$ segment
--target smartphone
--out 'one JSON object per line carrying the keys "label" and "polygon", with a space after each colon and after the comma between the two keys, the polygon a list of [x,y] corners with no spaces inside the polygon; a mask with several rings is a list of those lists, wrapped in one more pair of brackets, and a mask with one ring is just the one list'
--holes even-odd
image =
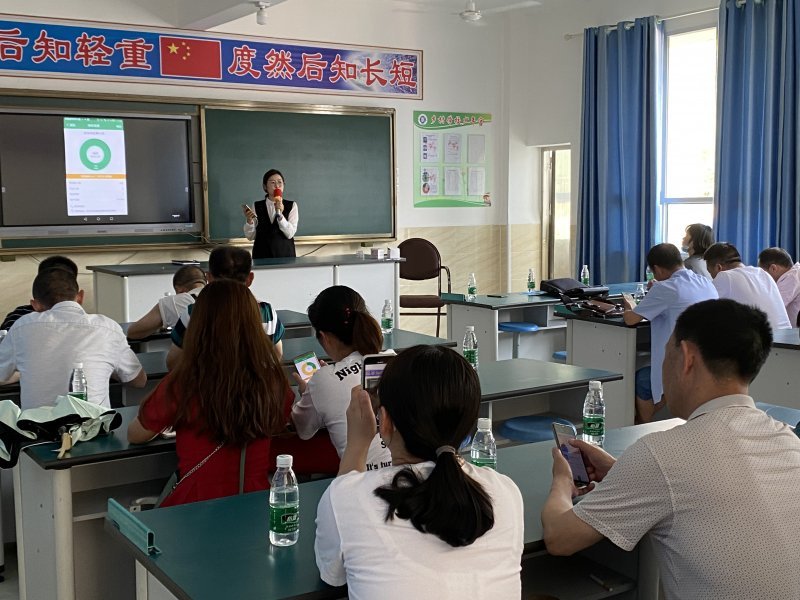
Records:
{"label": "smartphone", "polygon": [[391,354],[372,354],[363,356],[362,371],[362,388],[369,393],[373,403],[373,409],[377,410],[377,387],[383,372],[389,362],[394,359],[395,355]]}
{"label": "smartphone", "polygon": [[580,449],[569,444],[568,441],[576,438],[576,429],[572,426],[554,422],[552,425],[556,446],[560,449],[562,454],[569,464],[573,475],[573,480],[577,488],[584,487],[591,482]]}
{"label": "smartphone", "polygon": [[316,354],[312,351],[294,357],[293,362],[297,371],[302,379],[307,382],[320,367],[319,361]]}
{"label": "smartphone", "polygon": [[623,293],[622,295],[624,299],[630,306],[635,307],[637,306],[637,303],[635,299],[632,294],[627,293]]}
{"label": "smartphone", "polygon": [[241,206],[244,213],[246,214],[246,212],[252,210],[248,205],[243,203]]}

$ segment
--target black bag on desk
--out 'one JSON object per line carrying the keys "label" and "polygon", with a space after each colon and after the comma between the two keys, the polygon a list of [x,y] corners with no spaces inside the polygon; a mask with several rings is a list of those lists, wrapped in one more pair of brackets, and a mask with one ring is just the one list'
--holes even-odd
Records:
{"label": "black bag on desk", "polygon": [[540,287],[541,291],[559,298],[566,296],[570,298],[577,298],[581,299],[607,295],[609,290],[606,286],[588,286],[576,280],[569,278],[561,278],[542,281]]}

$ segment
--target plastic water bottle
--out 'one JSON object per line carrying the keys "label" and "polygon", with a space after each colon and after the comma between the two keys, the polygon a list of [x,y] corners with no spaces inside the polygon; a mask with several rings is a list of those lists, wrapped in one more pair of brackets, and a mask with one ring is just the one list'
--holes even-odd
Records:
{"label": "plastic water bottle", "polygon": [[530,268],[528,272],[527,285],[527,291],[532,292],[536,290],[536,285],[534,269]]}
{"label": "plastic water bottle", "polygon": [[493,469],[497,468],[497,456],[496,443],[492,431],[492,423],[490,418],[479,418],[478,421],[477,431],[473,439],[470,456],[470,461],[473,465],[481,467],[489,467]]}
{"label": "plastic water bottle", "polygon": [[83,363],[79,362],[74,364],[74,367],[70,379],[69,390],[68,394],[71,396],[85,401],[88,400],[87,383],[83,367]]}
{"label": "plastic water bottle", "polygon": [[637,305],[643,300],[646,294],[645,287],[644,283],[638,283],[635,291],[633,297]]}
{"label": "plastic water bottle", "polygon": [[383,334],[387,334],[392,332],[394,326],[393,311],[392,302],[388,299],[386,299],[382,310],[381,317],[381,329]]}
{"label": "plastic water bottle", "polygon": [[581,278],[581,283],[588,286],[589,284],[590,279],[590,275],[588,265],[583,265],[580,276]]}
{"label": "plastic water bottle", "polygon": [[648,283],[654,279],[654,274],[652,270],[649,265],[648,265],[645,272],[646,278],[646,282],[649,282]]}
{"label": "plastic water bottle", "polygon": [[600,381],[593,380],[589,382],[589,390],[587,394],[583,408],[583,436],[584,440],[597,445],[602,446],[604,442],[605,426],[605,406],[603,398],[602,385]]}
{"label": "plastic water bottle", "polygon": [[295,544],[299,537],[299,490],[296,478],[292,470],[293,456],[286,454],[277,455],[277,469],[272,480],[269,497],[270,518],[269,531],[270,544],[277,546],[289,546]]}
{"label": "plastic water bottle", "polygon": [[479,365],[478,352],[478,344],[476,336],[474,332],[474,326],[467,326],[466,329],[462,347],[463,347],[463,356],[476,371]]}
{"label": "plastic water bottle", "polygon": [[466,299],[468,301],[473,301],[476,299],[477,291],[477,285],[475,275],[474,273],[470,273],[468,279]]}
{"label": "plastic water bottle", "polygon": [[7,335],[8,331],[4,329],[0,329],[0,344],[4,340]]}

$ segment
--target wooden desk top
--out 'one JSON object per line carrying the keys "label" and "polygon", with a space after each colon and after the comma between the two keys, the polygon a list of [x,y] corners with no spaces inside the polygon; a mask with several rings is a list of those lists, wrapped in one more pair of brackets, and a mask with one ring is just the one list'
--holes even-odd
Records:
{"label": "wooden desk top", "polygon": [[[297,545],[284,548],[271,547],[268,540],[268,494],[261,492],[139,513],[137,518],[154,532],[160,554],[149,556],[136,549],[112,524],[106,523],[106,529],[115,539],[124,544],[145,567],[178,598],[197,600],[235,597],[240,600],[266,600],[282,598],[341,598],[344,594],[344,588],[330,588],[319,579],[313,548],[315,532],[314,522],[319,499],[329,484],[329,479],[300,485],[300,535]],[[524,540],[527,552],[543,548],[540,514],[551,483],[551,441],[499,449],[498,454],[498,470],[515,480],[522,494],[525,510]],[[611,430],[606,435],[606,448],[616,456],[644,434],[671,428],[683,422],[679,418],[650,424]]]}

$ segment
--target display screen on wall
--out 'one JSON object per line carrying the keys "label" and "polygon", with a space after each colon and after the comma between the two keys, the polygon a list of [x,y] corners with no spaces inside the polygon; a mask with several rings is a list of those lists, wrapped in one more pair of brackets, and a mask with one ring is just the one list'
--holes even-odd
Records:
{"label": "display screen on wall", "polygon": [[201,227],[191,183],[190,118],[179,116],[148,116],[37,114],[0,112],[0,237],[41,237],[45,235],[84,236],[94,234],[162,233],[201,231]]}

